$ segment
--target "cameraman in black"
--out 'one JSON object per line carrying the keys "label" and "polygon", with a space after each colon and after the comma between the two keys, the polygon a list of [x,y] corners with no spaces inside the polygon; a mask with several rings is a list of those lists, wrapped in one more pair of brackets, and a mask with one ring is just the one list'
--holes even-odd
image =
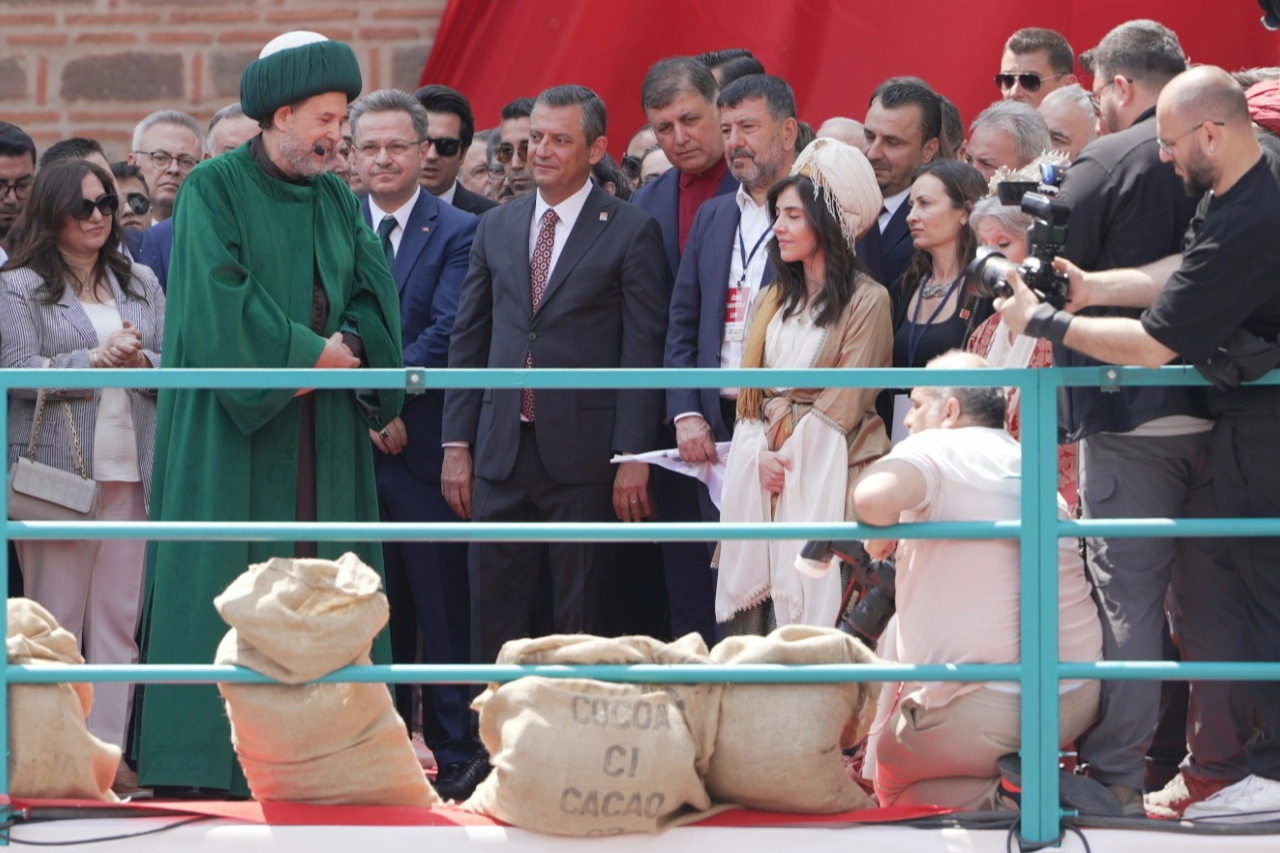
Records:
{"label": "cameraman in black", "polygon": [[[1139,318],[1076,316],[1038,302],[1015,271],[1007,274],[1015,296],[996,301],[1009,326],[1112,363],[1160,366],[1182,356],[1216,383],[1206,398],[1214,415],[1212,474],[1219,509],[1229,517],[1280,517],[1280,433],[1276,429],[1280,390],[1274,387],[1240,387],[1240,379],[1254,378],[1280,362],[1280,156],[1260,146],[1253,133],[1244,93],[1226,72],[1202,65],[1175,78],[1160,94],[1157,113],[1157,148],[1192,195],[1201,196],[1180,263],[1170,275],[1168,262],[1133,271],[1083,272],[1073,264],[1059,264],[1071,280],[1071,294],[1087,295],[1091,300],[1135,304],[1155,299]],[[1185,649],[1193,642],[1219,646],[1222,659],[1250,660],[1250,634],[1260,660],[1280,661],[1280,538],[1229,538],[1230,552],[1243,587],[1246,616],[1217,602],[1175,600],[1175,628]],[[1185,808],[1187,818],[1280,809],[1280,688],[1275,681],[1257,684],[1252,707],[1245,701],[1249,685],[1242,684],[1232,711],[1245,715],[1257,710],[1264,738],[1248,749],[1247,777]],[[1212,720],[1191,720],[1208,728]],[[1207,733],[1221,741],[1223,732]]]}
{"label": "cameraman in black", "polygon": [[[1162,88],[1187,66],[1175,33],[1153,21],[1138,20],[1119,25],[1080,61],[1093,75],[1093,99],[1108,134],[1088,144],[1066,175],[1058,197],[1072,207],[1063,256],[1084,270],[1104,270],[1148,264],[1178,253],[1195,206],[1172,171],[1161,163],[1154,109]],[[1080,441],[1080,499],[1084,518],[1187,517],[1212,515],[1214,502],[1209,468],[1211,423],[1202,389],[1145,387],[1109,391],[1082,387],[1066,389],[1060,403],[1060,442]],[[1104,655],[1107,660],[1161,660],[1167,593],[1184,660],[1238,659],[1238,645],[1200,626],[1239,613],[1239,583],[1207,539],[1088,538],[1086,560],[1100,606],[1104,630]],[[1103,681],[1100,722],[1081,739],[1080,754],[1091,776],[1109,787],[1127,814],[1142,815],[1145,759],[1159,719],[1159,681]],[[1242,777],[1246,772],[1241,748],[1250,733],[1249,720],[1229,685],[1193,681],[1188,719],[1190,757],[1165,794],[1176,809]],[[1057,366],[1098,365],[1097,361],[1056,344],[1053,357]],[[1086,315],[1137,317],[1137,310],[1092,307]]]}

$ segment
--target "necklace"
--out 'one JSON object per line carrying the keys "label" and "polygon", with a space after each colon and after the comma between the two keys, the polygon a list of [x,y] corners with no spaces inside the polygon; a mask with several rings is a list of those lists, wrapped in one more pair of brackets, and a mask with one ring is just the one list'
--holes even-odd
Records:
{"label": "necklace", "polygon": [[920,299],[926,299],[935,298],[948,293],[952,286],[958,281],[959,277],[947,283],[939,283],[935,284],[931,279],[927,279],[921,286]]}

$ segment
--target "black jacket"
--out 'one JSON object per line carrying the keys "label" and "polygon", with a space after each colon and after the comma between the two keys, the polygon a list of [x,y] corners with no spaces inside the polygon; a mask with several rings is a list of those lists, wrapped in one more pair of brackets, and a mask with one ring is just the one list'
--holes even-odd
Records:
{"label": "black jacket", "polygon": [[497,202],[469,190],[460,183],[456,187],[452,203],[455,208],[477,216],[499,205]]}

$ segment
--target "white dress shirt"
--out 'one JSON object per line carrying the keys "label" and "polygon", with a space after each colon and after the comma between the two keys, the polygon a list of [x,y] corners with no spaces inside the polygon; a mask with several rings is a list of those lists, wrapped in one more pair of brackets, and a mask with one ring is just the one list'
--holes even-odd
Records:
{"label": "white dress shirt", "polygon": [[553,207],[546,202],[539,191],[536,196],[533,218],[529,236],[528,255],[531,261],[536,245],[543,215],[547,209],[554,209],[558,217],[558,221],[555,227],[554,243],[550,262],[547,273],[547,281],[550,281],[564,245],[580,214],[593,185],[588,179],[582,188]]}
{"label": "white dress shirt", "polygon": [[[767,205],[757,205],[748,192],[740,186],[736,194],[736,201],[740,210],[740,219],[732,248],[729,281],[725,283],[726,289],[736,288],[745,274],[745,286],[748,290],[747,306],[752,304],[760,288],[761,280],[768,266],[768,246],[772,238],[772,222],[769,216]],[[721,358],[720,363],[721,368],[733,369],[740,366],[745,343],[745,328],[743,339],[734,342],[722,336]],[[738,387],[721,389],[721,396],[732,399],[737,397]],[[744,271],[744,252],[747,257]]]}
{"label": "white dress shirt", "polygon": [[[403,237],[409,216],[418,200],[421,189],[418,185],[409,201],[389,214],[395,218],[397,225],[392,230],[389,238],[394,254],[398,254],[399,246]],[[370,194],[369,200],[372,229],[378,234],[380,224],[389,213],[379,208]]]}
{"label": "white dress shirt", "polygon": [[892,196],[884,198],[883,203],[885,211],[878,217],[878,226],[882,234],[887,227],[889,222],[909,196],[910,187]]}
{"label": "white dress shirt", "polygon": [[445,191],[436,197],[448,204],[453,205],[455,196],[459,183],[456,181]]}

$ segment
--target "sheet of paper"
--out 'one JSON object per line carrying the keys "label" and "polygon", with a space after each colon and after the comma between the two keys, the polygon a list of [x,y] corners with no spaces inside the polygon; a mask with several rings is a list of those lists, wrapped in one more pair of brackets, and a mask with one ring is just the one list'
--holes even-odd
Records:
{"label": "sheet of paper", "polygon": [[727,459],[731,442],[716,442],[718,462],[712,463],[688,463],[681,459],[678,449],[663,449],[635,455],[618,455],[609,460],[613,463],[628,462],[643,462],[656,465],[683,475],[693,477],[706,484],[711,499],[716,507],[720,508]]}

